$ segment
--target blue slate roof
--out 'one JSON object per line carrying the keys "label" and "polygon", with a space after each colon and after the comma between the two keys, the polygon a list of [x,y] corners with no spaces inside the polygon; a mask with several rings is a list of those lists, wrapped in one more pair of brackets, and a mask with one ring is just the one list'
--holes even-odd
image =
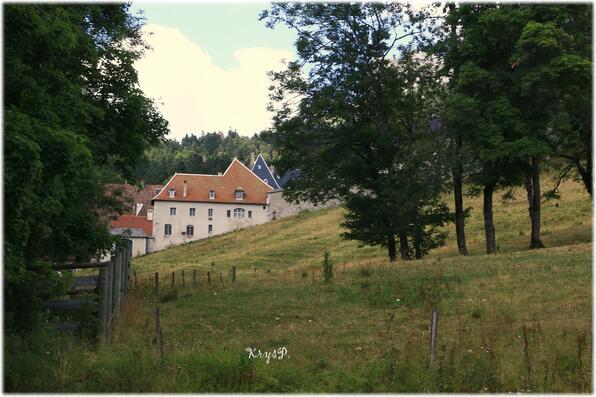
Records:
{"label": "blue slate roof", "polygon": [[278,179],[278,183],[282,190],[289,181],[300,177],[301,173],[299,170],[288,170],[282,177]]}
{"label": "blue slate roof", "polygon": [[278,179],[271,172],[266,162],[263,157],[259,154],[251,170],[257,176],[266,183],[270,185],[273,189],[281,189],[280,184],[279,186]]}

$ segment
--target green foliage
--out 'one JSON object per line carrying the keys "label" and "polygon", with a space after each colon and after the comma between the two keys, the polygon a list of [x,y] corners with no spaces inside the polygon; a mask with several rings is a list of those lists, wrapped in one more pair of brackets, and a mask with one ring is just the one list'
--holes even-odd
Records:
{"label": "green foliage", "polygon": [[175,288],[171,289],[169,289],[164,292],[161,293],[159,299],[160,303],[164,303],[172,301],[176,301],[178,298],[178,290]]}
{"label": "green foliage", "polygon": [[[436,198],[440,192],[445,174],[442,142],[431,124],[437,112],[436,94],[443,88],[434,75],[434,64],[416,58],[410,48],[400,43],[398,31],[405,32],[404,37],[411,36],[418,25],[410,16],[409,6],[394,3],[388,4],[275,4],[261,15],[270,27],[283,23],[298,32],[296,47],[299,61],[289,63],[285,71],[272,74],[271,106],[277,110],[274,120],[274,134],[282,168],[300,169],[302,176],[286,185],[284,195],[293,201],[307,199],[315,203],[341,197],[348,211],[343,226],[348,229],[344,237],[372,245],[380,245],[388,248],[390,258],[395,261],[395,236],[416,233],[419,245],[423,239],[441,243],[428,228],[442,224],[423,215],[426,209],[443,213],[442,222],[449,217],[445,207],[437,204]],[[296,106],[288,102],[289,97],[302,99]],[[306,64],[310,67],[308,73],[301,73]]]}
{"label": "green foliage", "polygon": [[225,170],[233,159],[237,158],[245,164],[249,165],[251,153],[256,156],[260,153],[268,160],[272,160],[275,153],[265,133],[255,134],[251,137],[241,136],[236,131],[228,131],[227,136],[220,132],[202,133],[199,137],[193,134],[187,135],[179,142],[175,140],[167,140],[161,144],[146,151],[144,159],[135,172],[135,177],[148,183],[160,184],[165,183],[176,172],[187,173],[216,174]]}
{"label": "green foliage", "polygon": [[[451,152],[455,164],[461,164],[469,182],[482,187],[485,197],[491,201],[495,186],[526,186],[532,223],[531,247],[543,247],[540,237],[540,169],[543,163],[559,156],[569,163],[560,169],[559,179],[570,177],[574,168],[584,181],[587,191],[591,191],[591,153],[591,128],[586,128],[591,117],[591,21],[592,5],[449,4],[446,8],[446,17],[440,27],[434,30],[432,52],[444,60],[443,75],[449,79],[449,94],[444,103],[443,115],[450,140],[456,149]],[[491,205],[487,205],[487,242],[494,236]],[[558,185],[546,197],[553,197]]]}
{"label": "green foliage", "polygon": [[110,169],[127,175],[146,148],[158,142],[167,131],[167,123],[139,89],[137,75],[133,65],[145,49],[140,34],[141,21],[128,13],[129,4],[74,4],[70,5],[28,4],[11,4],[4,7],[5,95],[4,107],[5,189],[5,219],[4,224],[6,312],[8,321],[6,326],[34,326],[40,302],[50,296],[60,283],[49,269],[49,262],[68,259],[85,260],[111,247],[112,239],[106,225],[107,219],[99,219],[109,203],[103,192],[102,177]]}

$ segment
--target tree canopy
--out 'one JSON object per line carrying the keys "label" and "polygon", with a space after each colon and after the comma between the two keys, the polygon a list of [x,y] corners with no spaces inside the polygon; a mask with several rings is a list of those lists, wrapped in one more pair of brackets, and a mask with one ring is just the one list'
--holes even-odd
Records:
{"label": "tree canopy", "polygon": [[233,159],[237,158],[245,164],[249,164],[252,154],[256,155],[260,153],[267,159],[273,159],[277,153],[273,148],[271,140],[266,133],[255,134],[251,137],[241,136],[236,131],[230,131],[225,135],[220,132],[203,133],[200,135],[188,134],[179,141],[169,140],[147,150],[143,159],[134,173],[135,179],[154,184],[164,184],[175,172],[188,173],[216,174],[225,170]]}
{"label": "tree canopy", "polygon": [[146,50],[140,31],[142,20],[129,14],[129,4],[7,4],[4,8],[5,101],[4,106],[4,191],[5,213],[4,233],[5,263],[5,305],[8,326],[34,324],[35,309],[40,300],[49,293],[53,273],[48,271],[48,262],[68,259],[86,259],[111,246],[112,241],[105,221],[98,214],[109,202],[102,191],[102,170],[113,169],[125,176],[129,175],[146,149],[159,142],[168,131],[168,125],[139,87],[134,62]]}
{"label": "tree canopy", "polygon": [[[434,234],[425,226],[444,223],[446,209],[437,198],[445,174],[439,165],[440,149],[431,130],[434,108],[432,91],[440,88],[431,77],[431,63],[416,61],[408,47],[399,42],[418,28],[416,19],[407,7],[396,3],[385,4],[361,3],[328,5],[295,3],[291,4],[275,4],[261,15],[268,25],[285,24],[298,32],[296,45],[298,60],[290,63],[285,71],[271,74],[275,84],[271,97],[277,108],[274,130],[282,168],[300,168],[302,177],[287,185],[285,195],[294,200],[306,199],[316,202],[337,198],[344,200],[348,213],[344,225],[349,229],[345,236],[370,244],[379,244],[387,247],[390,260],[396,260],[396,236],[400,238],[401,256],[409,259],[408,236],[415,239],[421,255],[423,239],[429,247]],[[298,103],[292,103],[287,98],[298,98]],[[428,217],[429,212],[440,216]]]}

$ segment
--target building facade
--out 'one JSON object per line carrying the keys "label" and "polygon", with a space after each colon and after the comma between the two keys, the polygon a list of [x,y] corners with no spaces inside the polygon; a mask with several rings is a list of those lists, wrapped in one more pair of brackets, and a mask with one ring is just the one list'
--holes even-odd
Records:
{"label": "building facade", "polygon": [[143,185],[138,187],[127,184],[107,184],[106,189],[108,194],[120,202],[124,208],[129,208],[126,212],[110,222],[110,232],[114,235],[119,235],[132,241],[133,257],[143,255],[151,251],[153,246],[152,227],[152,216],[151,199],[162,190],[163,185]]}
{"label": "building facade", "polygon": [[155,251],[228,232],[249,226],[268,222],[268,192],[273,189],[235,158],[226,171],[220,175],[186,174],[176,173],[152,200],[153,210],[151,215],[153,224],[153,241],[150,250]]}

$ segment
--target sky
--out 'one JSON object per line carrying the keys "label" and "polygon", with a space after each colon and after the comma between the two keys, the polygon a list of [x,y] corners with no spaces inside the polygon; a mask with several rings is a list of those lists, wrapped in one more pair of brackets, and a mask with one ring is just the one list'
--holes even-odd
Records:
{"label": "sky", "polygon": [[264,21],[258,21],[259,12],[268,7],[268,3],[193,3],[167,4],[135,2],[131,11],[135,14],[142,10],[146,19],[144,30],[146,42],[152,47],[135,65],[138,72],[140,86],[147,96],[153,98],[162,114],[170,123],[170,138],[180,139],[186,134],[236,129],[240,135],[252,135],[270,127],[272,114],[267,111],[269,79],[266,71],[283,69],[282,59],[289,61],[296,57],[293,45],[296,38],[295,33],[281,25],[272,30],[266,27]]}

